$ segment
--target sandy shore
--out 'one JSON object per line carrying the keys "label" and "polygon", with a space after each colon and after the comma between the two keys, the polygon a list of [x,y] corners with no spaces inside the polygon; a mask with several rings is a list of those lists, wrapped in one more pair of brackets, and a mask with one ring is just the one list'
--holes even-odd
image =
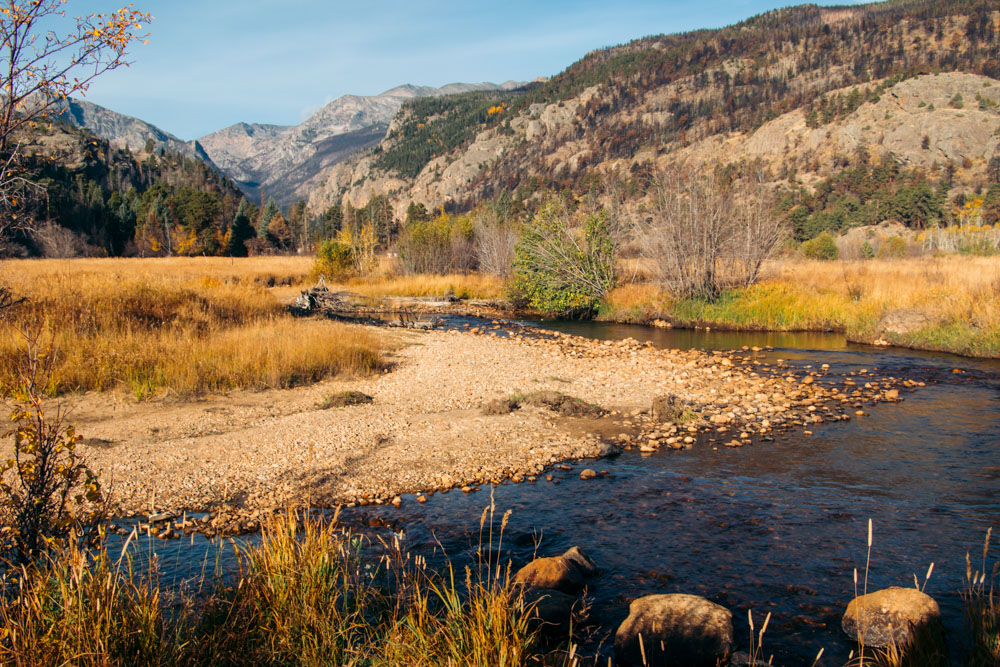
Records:
{"label": "sandy shore", "polygon": [[[160,401],[141,403],[99,394],[70,398],[70,420],[87,442],[82,451],[103,476],[125,514],[206,510],[220,503],[241,508],[233,516],[232,530],[252,529],[261,512],[293,505],[390,502],[398,495],[490,483],[536,475],[557,461],[601,455],[616,446],[654,449],[758,444],[782,427],[806,430],[821,421],[850,418],[865,402],[896,399],[901,380],[870,377],[835,377],[820,369],[789,369],[762,364],[751,351],[726,355],[692,351],[658,350],[634,341],[600,342],[559,334],[498,337],[494,331],[465,332],[385,331],[400,342],[393,371],[380,376],[282,391],[234,394],[189,402]],[[481,408],[490,400],[542,390],[555,390],[603,407],[605,415],[590,418],[562,417],[546,409],[526,406],[507,414],[486,416]],[[648,413],[655,396],[674,394],[689,405],[688,421],[679,425],[659,422]],[[371,404],[323,410],[315,406],[326,394],[348,388],[373,396]]]}

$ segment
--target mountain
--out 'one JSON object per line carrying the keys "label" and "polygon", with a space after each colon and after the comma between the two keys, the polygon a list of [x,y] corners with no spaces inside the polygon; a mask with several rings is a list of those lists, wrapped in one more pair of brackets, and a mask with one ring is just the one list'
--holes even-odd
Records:
{"label": "mountain", "polygon": [[186,142],[145,121],[113,111],[85,100],[71,98],[60,103],[56,110],[59,119],[74,126],[88,130],[96,135],[109,141],[115,148],[142,151],[149,140],[153,140],[154,150],[162,149],[177,154],[199,159],[213,166],[212,160],[197,141]]}
{"label": "mountain", "polygon": [[855,160],[891,156],[936,178],[948,169],[950,179],[973,190],[1000,171],[998,99],[1000,94],[1000,6],[995,0],[895,0],[883,3],[837,7],[800,6],[769,12],[726,28],[648,37],[590,53],[551,79],[518,90],[469,92],[447,97],[411,99],[402,105],[383,142],[323,172],[311,194],[308,208],[317,214],[343,201],[360,208],[375,195],[387,196],[400,219],[411,200],[431,210],[443,206],[462,209],[507,190],[526,198],[552,191],[587,192],[602,173],[611,172],[639,187],[658,168],[673,162],[715,162],[737,166],[757,161],[775,182],[814,184]]}
{"label": "mountain", "polygon": [[255,200],[263,193],[274,198],[282,206],[307,197],[316,175],[360,150],[377,145],[383,139],[390,122],[404,102],[417,98],[465,93],[472,91],[513,89],[523,85],[513,82],[497,85],[489,83],[469,84],[452,84],[439,88],[406,85],[397,87],[375,96],[346,95],[327,104],[300,125],[290,126],[239,123],[201,138],[198,142],[203,147],[210,159],[239,184],[242,190]]}

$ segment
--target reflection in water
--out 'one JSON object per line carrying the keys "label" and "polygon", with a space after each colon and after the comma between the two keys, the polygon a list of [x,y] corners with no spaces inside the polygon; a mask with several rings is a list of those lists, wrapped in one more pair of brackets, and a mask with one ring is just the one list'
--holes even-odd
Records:
{"label": "reflection in water", "polygon": [[631,337],[642,342],[650,341],[662,348],[682,349],[723,350],[737,349],[743,346],[750,346],[818,350],[844,350],[848,344],[844,335],[813,332],[745,332],[681,329],[665,329],[625,324],[584,321],[544,320],[529,323],[538,327],[600,340],[618,340]]}
{"label": "reflection in water", "polygon": [[[776,664],[808,664],[822,646],[826,665],[843,665],[851,648],[839,630],[841,611],[854,593],[852,569],[864,567],[868,518],[875,523],[870,589],[912,583],[914,573],[922,578],[931,560],[936,566],[926,591],[940,602],[955,646],[961,633],[960,597],[966,552],[979,553],[987,527],[1000,527],[1000,436],[1000,367],[992,362],[905,351],[882,351],[847,344],[842,337],[817,334],[749,334],[690,332],[588,323],[558,323],[558,329],[605,338],[630,337],[672,347],[733,348],[745,345],[776,346],[775,355],[797,364],[830,363],[836,372],[864,367],[929,382],[901,404],[877,406],[869,417],[817,426],[812,437],[789,434],[773,442],[740,449],[664,451],[646,457],[629,451],[617,459],[586,464],[612,474],[586,483],[574,472],[553,471],[560,482],[497,486],[495,497],[499,511],[514,510],[503,549],[520,566],[537,553],[550,556],[576,544],[589,551],[606,572],[591,585],[597,620],[611,632],[625,616],[629,599],[651,593],[678,592],[701,594],[734,610],[739,646],[750,646],[745,609],[774,613],[765,640],[765,652],[775,654]],[[349,523],[376,514],[403,521],[408,548],[429,554],[441,543],[458,564],[468,563],[487,495],[452,493],[434,495],[424,507],[407,498],[403,509],[356,510],[342,515]],[[173,543],[157,544],[167,577],[197,574],[205,565],[205,542],[192,549]]]}

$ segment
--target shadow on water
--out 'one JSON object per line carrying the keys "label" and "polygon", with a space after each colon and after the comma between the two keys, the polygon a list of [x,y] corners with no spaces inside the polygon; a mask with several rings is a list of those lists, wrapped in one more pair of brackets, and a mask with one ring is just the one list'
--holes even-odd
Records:
{"label": "shadow on water", "polygon": [[[839,629],[843,609],[854,594],[853,568],[864,569],[868,518],[875,523],[869,589],[912,585],[914,573],[922,578],[932,560],[936,566],[926,589],[941,605],[956,655],[961,629],[960,589],[965,571],[965,555],[980,553],[986,529],[1000,524],[1000,364],[905,350],[882,350],[848,344],[842,336],[818,334],[752,334],[689,332],[592,323],[541,323],[546,327],[597,338],[635,338],[666,347],[730,349],[745,345],[776,348],[769,354],[799,365],[829,363],[838,371],[867,368],[928,383],[901,403],[875,407],[867,417],[813,427],[814,435],[787,434],[773,442],[740,449],[665,451],[646,456],[628,451],[617,459],[577,464],[572,471],[552,471],[560,483],[505,484],[494,489],[498,512],[513,510],[503,550],[518,566],[538,555],[554,555],[576,544],[588,550],[605,571],[590,587],[596,619],[610,633],[626,615],[629,600],[645,594],[679,592],[701,594],[733,610],[739,649],[750,646],[745,610],[774,614],[765,637],[765,654],[774,653],[776,664],[809,664],[820,648],[825,648],[824,665],[843,665],[851,648]],[[425,506],[404,497],[404,508],[359,508],[341,514],[349,524],[361,525],[374,515],[402,524],[405,546],[429,555],[443,545],[456,565],[470,563],[487,494],[434,494]],[[205,539],[196,538],[194,547],[168,543],[155,544],[167,582],[196,575],[215,560]],[[610,472],[608,476],[582,482],[578,473],[584,466]],[[225,547],[219,562],[231,564],[232,547]]]}

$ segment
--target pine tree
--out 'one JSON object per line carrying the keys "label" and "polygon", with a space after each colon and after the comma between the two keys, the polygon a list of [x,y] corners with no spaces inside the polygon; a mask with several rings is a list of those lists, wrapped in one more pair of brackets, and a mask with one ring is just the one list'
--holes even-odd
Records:
{"label": "pine tree", "polygon": [[271,221],[276,215],[280,213],[280,210],[273,198],[274,197],[270,197],[261,212],[261,216],[257,228],[257,237],[261,239],[266,239],[268,232],[268,227]]}
{"label": "pine tree", "polygon": [[246,241],[255,237],[256,233],[247,214],[247,203],[245,199],[241,199],[230,230],[228,243],[226,250],[226,254],[233,257],[243,257],[247,256]]}
{"label": "pine tree", "polygon": [[406,221],[408,225],[417,222],[425,221],[430,219],[430,216],[424,204],[411,201],[406,212]]}

